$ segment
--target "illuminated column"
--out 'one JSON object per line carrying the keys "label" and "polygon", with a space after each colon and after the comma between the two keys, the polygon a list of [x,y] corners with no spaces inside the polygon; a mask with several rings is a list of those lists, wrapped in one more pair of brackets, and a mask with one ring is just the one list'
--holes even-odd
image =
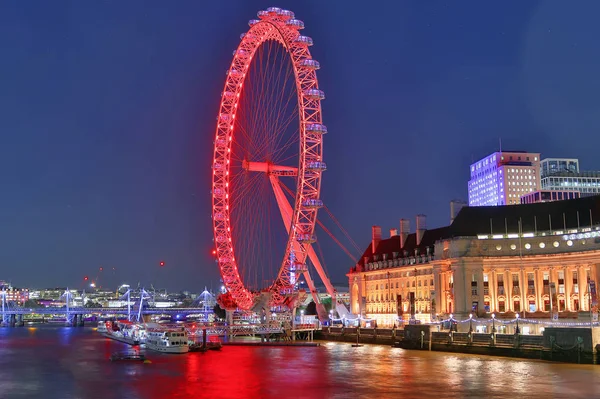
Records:
{"label": "illuminated column", "polygon": [[505,294],[506,300],[505,307],[507,311],[514,311],[512,296],[513,285],[512,278],[512,271],[509,269],[505,269],[504,277],[505,283]]}
{"label": "illuminated column", "polygon": [[498,308],[497,293],[497,284],[496,271],[493,267],[489,276],[490,305],[490,312],[492,313],[497,312]]}
{"label": "illuminated column", "polygon": [[465,265],[464,261],[454,265],[453,268],[454,274],[453,278],[454,294],[454,301],[455,313],[466,315],[469,309],[466,304],[467,296],[470,297],[470,290],[467,294],[466,289],[466,281]]}
{"label": "illuminated column", "polygon": [[441,266],[435,265],[433,268],[433,277],[434,285],[433,289],[435,294],[434,293],[434,297],[436,309],[435,313],[439,313],[443,312],[443,307],[442,300],[444,288],[443,287],[443,274],[441,271]]}
{"label": "illuminated column", "polygon": [[529,310],[528,305],[529,307],[528,300],[528,291],[527,293],[528,287],[527,273],[526,271],[522,266],[519,272],[520,276],[521,298],[520,304],[521,302],[521,312],[528,312]]}
{"label": "illuminated column", "polygon": [[540,277],[541,279],[539,267],[535,267],[534,272],[535,297],[536,299],[536,311],[541,311],[542,309],[542,303],[541,299],[542,291],[542,284],[540,284]]}
{"label": "illuminated column", "polygon": [[574,311],[571,303],[572,283],[572,275],[571,268],[567,265],[568,266],[563,265],[564,281],[564,291],[566,310],[569,311]]}
{"label": "illuminated column", "polygon": [[584,298],[584,293],[587,289],[587,284],[586,277],[584,269],[581,265],[577,265],[578,279],[579,302],[579,307],[581,312],[587,308]]}

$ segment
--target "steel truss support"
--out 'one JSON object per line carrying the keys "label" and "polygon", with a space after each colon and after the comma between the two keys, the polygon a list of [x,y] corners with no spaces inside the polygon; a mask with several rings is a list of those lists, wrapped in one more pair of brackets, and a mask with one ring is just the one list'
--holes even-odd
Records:
{"label": "steel truss support", "polygon": [[[335,296],[335,291],[322,266],[311,244],[301,244],[294,240],[293,245],[294,254],[300,254],[307,253],[319,276],[325,285],[328,292],[332,297],[332,306],[335,306],[336,299]],[[285,195],[281,187],[281,183],[277,175],[272,174],[269,176],[286,230],[289,234],[291,229],[292,215],[292,208]],[[323,315],[320,313],[324,311],[320,302],[318,296],[314,283],[306,266],[306,259],[296,258],[297,263],[302,266],[301,272],[305,277],[314,301],[317,306],[320,320],[326,320],[328,317],[326,313]],[[305,251],[301,251],[300,245],[304,246]]]}

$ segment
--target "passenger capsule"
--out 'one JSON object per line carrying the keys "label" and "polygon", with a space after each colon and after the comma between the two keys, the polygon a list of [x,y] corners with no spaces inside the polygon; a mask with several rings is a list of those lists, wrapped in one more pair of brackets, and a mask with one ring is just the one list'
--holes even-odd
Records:
{"label": "passenger capsule", "polygon": [[313,40],[312,38],[308,36],[304,36],[300,35],[293,41],[295,42],[302,45],[311,46],[313,45]]}
{"label": "passenger capsule", "polygon": [[282,9],[277,13],[280,15],[285,17],[292,18],[292,20],[295,16],[294,12],[293,12],[289,10]]}
{"label": "passenger capsule", "polygon": [[300,30],[300,29],[304,29],[304,22],[300,20],[295,19],[291,19],[286,22],[286,25]]}
{"label": "passenger capsule", "polygon": [[304,96],[305,97],[314,100],[322,100],[326,97],[325,96],[324,92],[318,89],[309,89],[303,92]]}
{"label": "passenger capsule", "polygon": [[299,65],[303,67],[305,67],[316,70],[320,69],[320,63],[317,61],[313,59],[305,59],[301,61],[300,61]]}
{"label": "passenger capsule", "polygon": [[223,97],[227,98],[231,98],[235,97],[235,93],[230,91],[223,92]]}
{"label": "passenger capsule", "polygon": [[268,11],[264,10],[261,10],[257,12],[257,16],[262,19],[268,17]]}
{"label": "passenger capsule", "polygon": [[282,10],[281,8],[275,7],[268,7],[266,11],[270,13],[274,13],[279,14]]}
{"label": "passenger capsule", "polygon": [[225,122],[229,121],[233,119],[231,116],[232,115],[226,114],[221,114],[220,116],[220,120]]}
{"label": "passenger capsule", "polygon": [[234,50],[232,55],[235,56],[244,57],[248,56],[249,52],[243,49],[237,49],[239,50]]}
{"label": "passenger capsule", "polygon": [[312,243],[316,242],[316,238],[315,235],[311,234],[298,234],[296,237],[297,241],[301,243]]}
{"label": "passenger capsule", "polygon": [[261,21],[257,20],[253,19],[254,20],[250,20],[248,23],[250,27],[251,27],[260,22]]}
{"label": "passenger capsule", "polygon": [[232,76],[234,76],[239,77],[237,76],[242,76],[243,74],[242,72],[236,69],[232,69],[229,71],[229,75]]}
{"label": "passenger capsule", "polygon": [[320,161],[311,161],[313,162],[308,162],[306,165],[306,169],[309,170],[326,170],[326,168],[327,168],[325,163]]}
{"label": "passenger capsule", "polygon": [[315,133],[326,134],[328,131],[326,126],[322,124],[318,123],[310,123],[312,124],[307,124],[305,128],[305,131],[311,133]]}
{"label": "passenger capsule", "polygon": [[323,201],[319,199],[307,199],[302,202],[302,206],[306,208],[318,208],[323,207]]}

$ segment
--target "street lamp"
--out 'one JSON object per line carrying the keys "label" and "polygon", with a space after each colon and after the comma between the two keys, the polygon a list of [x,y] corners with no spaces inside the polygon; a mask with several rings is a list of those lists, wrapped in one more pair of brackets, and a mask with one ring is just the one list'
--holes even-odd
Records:
{"label": "street lamp", "polygon": [[491,313],[493,314],[490,316],[492,316],[493,324],[492,333],[495,333],[496,332],[495,325],[495,313]]}
{"label": "street lamp", "polygon": [[519,323],[518,325],[519,321],[519,315],[517,312],[516,317],[516,334],[519,335]]}
{"label": "street lamp", "polygon": [[471,314],[469,314],[469,321],[470,325],[469,329],[469,333],[472,333],[472,321],[473,315]]}

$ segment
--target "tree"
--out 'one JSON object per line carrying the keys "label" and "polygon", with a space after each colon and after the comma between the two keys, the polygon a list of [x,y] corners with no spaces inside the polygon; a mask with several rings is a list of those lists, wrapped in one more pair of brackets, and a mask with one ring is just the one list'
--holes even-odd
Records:
{"label": "tree", "polygon": [[99,308],[103,307],[97,302],[92,301],[94,300],[88,300],[84,306],[86,308]]}
{"label": "tree", "polygon": [[221,319],[225,319],[226,317],[226,311],[219,306],[220,305],[216,304],[213,310],[216,316]]}
{"label": "tree", "polygon": [[23,307],[28,308],[36,308],[40,307],[39,303],[35,300],[31,299],[28,299],[23,305]]}
{"label": "tree", "polygon": [[307,315],[317,315],[317,311],[315,302],[313,301],[312,301],[306,306],[304,314]]}
{"label": "tree", "polygon": [[322,300],[321,302],[328,314],[332,307],[332,299],[331,297],[327,297],[323,299]]}

